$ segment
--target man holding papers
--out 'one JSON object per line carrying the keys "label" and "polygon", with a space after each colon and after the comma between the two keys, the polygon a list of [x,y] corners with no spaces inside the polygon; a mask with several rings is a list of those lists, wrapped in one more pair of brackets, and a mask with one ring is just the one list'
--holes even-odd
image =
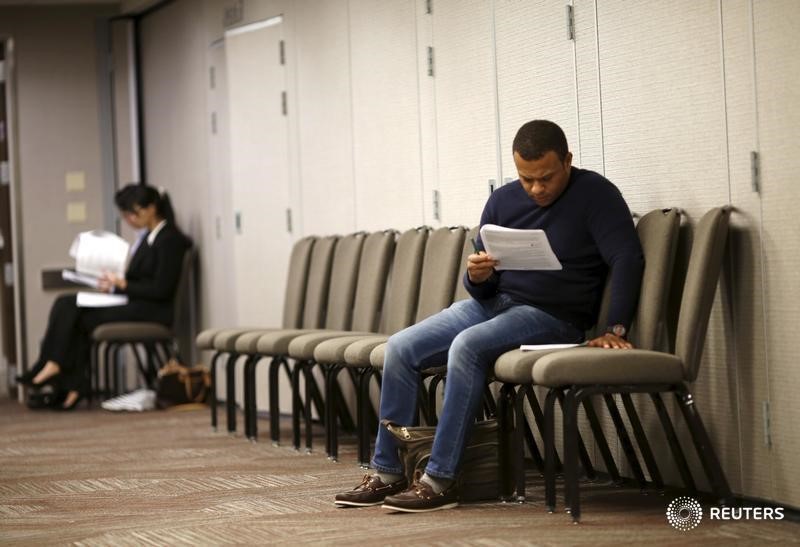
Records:
{"label": "man holding papers", "polygon": [[[585,330],[595,322],[606,277],[610,271],[612,296],[607,333],[586,343],[591,346],[622,349],[633,347],[625,339],[637,301],[643,268],[643,255],[628,208],[618,189],[600,174],[572,166],[565,135],[555,123],[538,119],[522,126],[512,144],[519,179],[494,191],[486,204],[479,224],[496,227],[482,233],[508,250],[508,238],[503,239],[503,229],[540,230],[510,244],[512,249],[539,256],[545,269],[505,269],[504,260],[478,249],[486,248],[483,241],[476,242],[476,253],[469,256],[464,283],[472,298],[455,303],[447,309],[391,337],[386,348],[379,418],[410,426],[414,420],[419,372],[446,357],[448,369],[443,405],[430,458],[423,476],[415,484],[407,485],[392,436],[380,428],[371,465],[378,471],[351,491],[337,495],[336,502],[342,505],[380,505],[392,511],[419,512],[448,508],[458,505],[457,478],[462,452],[479,408],[488,370],[499,355],[523,344],[582,343]],[[514,253],[505,259],[511,267],[525,267],[526,262]]]}

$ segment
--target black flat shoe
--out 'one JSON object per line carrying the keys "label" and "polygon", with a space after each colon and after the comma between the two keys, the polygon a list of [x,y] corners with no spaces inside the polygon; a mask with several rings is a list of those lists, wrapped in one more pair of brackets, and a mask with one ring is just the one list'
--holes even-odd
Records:
{"label": "black flat shoe", "polygon": [[56,381],[56,380],[60,374],[60,372],[39,383],[34,383],[33,380],[40,371],[35,368],[21,375],[16,375],[16,382],[21,385],[36,389],[38,389],[51,384]]}
{"label": "black flat shoe", "polygon": [[50,407],[53,409],[59,411],[71,411],[77,408],[77,406],[81,403],[85,396],[85,393],[79,393],[78,397],[74,400],[72,404],[68,406],[64,406],[63,404],[66,399],[67,394],[65,393],[61,400],[55,404]]}

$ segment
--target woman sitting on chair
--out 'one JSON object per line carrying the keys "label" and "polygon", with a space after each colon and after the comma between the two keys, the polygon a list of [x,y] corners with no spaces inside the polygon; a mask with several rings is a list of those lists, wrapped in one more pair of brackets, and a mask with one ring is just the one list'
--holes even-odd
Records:
{"label": "woman sitting on chair", "polygon": [[74,409],[90,388],[89,371],[90,336],[93,330],[103,323],[135,321],[159,322],[170,327],[173,317],[173,299],[181,273],[184,255],[192,242],[175,226],[173,210],[168,196],[147,185],[129,184],[115,194],[115,202],[126,222],[135,229],[144,231],[130,258],[124,278],[109,273],[100,278],[99,289],[105,292],[128,295],[128,303],[120,306],[91,308],[77,307],[76,294],[64,295],[57,298],[51,309],[38,360],[28,372],[16,378],[19,383],[37,389],[49,384],[53,385],[54,393],[48,400],[40,399],[39,405],[61,410]]}

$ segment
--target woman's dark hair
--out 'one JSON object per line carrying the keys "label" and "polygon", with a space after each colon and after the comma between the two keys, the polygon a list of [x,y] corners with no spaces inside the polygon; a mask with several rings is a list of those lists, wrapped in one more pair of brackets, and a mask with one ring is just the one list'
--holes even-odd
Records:
{"label": "woman's dark hair", "polygon": [[166,192],[161,192],[157,189],[151,186],[143,184],[130,183],[115,193],[115,204],[122,212],[134,212],[136,207],[142,208],[155,204],[158,216],[171,224],[175,225],[175,217],[170,198]]}
{"label": "woman's dark hair", "polygon": [[512,152],[517,152],[521,158],[527,161],[537,160],[550,151],[554,151],[558,157],[560,161],[564,161],[568,152],[568,144],[563,130],[554,122],[546,120],[533,120],[523,125],[519,130],[512,144]]}

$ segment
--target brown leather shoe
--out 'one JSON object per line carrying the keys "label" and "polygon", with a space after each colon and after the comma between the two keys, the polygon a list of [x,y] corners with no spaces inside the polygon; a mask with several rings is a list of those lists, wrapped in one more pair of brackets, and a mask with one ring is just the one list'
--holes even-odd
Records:
{"label": "brown leather shoe", "polygon": [[354,506],[358,507],[379,505],[383,503],[385,497],[394,494],[401,492],[407,488],[407,480],[403,478],[386,486],[377,474],[371,476],[368,474],[363,477],[362,483],[350,491],[335,495],[335,504],[343,506]]}
{"label": "brown leather shoe", "polygon": [[452,485],[436,495],[430,485],[423,481],[417,479],[409,488],[399,494],[385,497],[382,508],[394,511],[407,512],[428,512],[456,507],[459,503],[457,485],[455,480]]}

